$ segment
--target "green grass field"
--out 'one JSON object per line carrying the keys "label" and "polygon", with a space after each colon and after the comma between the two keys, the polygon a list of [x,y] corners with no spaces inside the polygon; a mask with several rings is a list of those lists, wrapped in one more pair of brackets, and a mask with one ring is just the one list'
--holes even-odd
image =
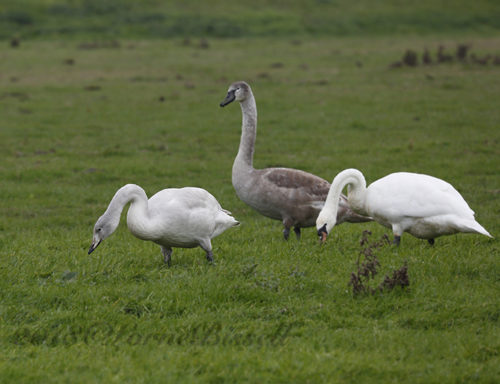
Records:
{"label": "green grass field", "polygon": [[[0,383],[106,382],[317,383],[331,382],[496,383],[500,378],[499,281],[500,147],[500,68],[491,58],[485,66],[471,59],[416,67],[388,68],[410,48],[420,54],[428,48],[434,61],[440,44],[452,55],[458,44],[469,44],[477,58],[500,56],[500,34],[489,27],[456,32],[453,28],[429,34],[320,35],[298,34],[292,38],[246,35],[239,38],[211,38],[201,44],[197,34],[155,40],[134,32],[121,39],[94,39],[93,34],[22,38],[19,48],[0,43],[0,315]],[[282,239],[281,223],[264,218],[239,201],[231,185],[231,169],[241,133],[240,106],[218,107],[231,82],[244,79],[253,87],[259,114],[255,167],[278,165],[303,169],[330,180],[341,170],[353,166],[363,171],[368,183],[399,169],[430,174],[447,180],[457,188],[495,239],[470,234],[438,238],[434,246],[404,234],[400,248],[385,246],[376,252],[381,266],[373,285],[407,262],[410,287],[369,295],[354,296],[348,283],[362,249],[360,242],[363,230],[372,230],[371,242],[390,232],[375,223],[337,226],[324,246],[319,246],[315,229],[304,229],[301,241]],[[171,269],[164,266],[159,246],[136,239],[127,231],[124,213],[118,230],[91,255],[87,255],[94,224],[118,188],[127,183],[141,184],[149,196],[166,187],[199,186],[208,190],[243,224],[213,239],[215,266],[208,265],[201,249],[174,249]],[[488,14],[484,1],[474,14]],[[40,10],[33,6],[24,12],[36,15]]]}
{"label": "green grass field", "polygon": [[424,0],[417,2],[405,0],[385,0],[374,3],[367,0],[353,1],[339,0],[265,0],[241,1],[213,0],[201,2],[196,0],[173,1],[143,0],[4,0],[0,6],[0,38],[9,38],[13,36],[42,39],[53,38],[95,38],[125,36],[145,38],[165,38],[191,36],[229,37],[310,35],[315,36],[387,35],[414,34],[426,35],[445,32],[462,35],[468,33],[491,34],[500,31],[500,3],[495,0],[455,0],[451,3],[443,0]]}

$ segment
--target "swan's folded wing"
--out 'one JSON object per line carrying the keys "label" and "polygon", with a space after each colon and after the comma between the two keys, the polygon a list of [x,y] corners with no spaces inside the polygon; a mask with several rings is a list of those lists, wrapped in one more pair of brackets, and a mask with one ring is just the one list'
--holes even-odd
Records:
{"label": "swan's folded wing", "polygon": [[330,185],[327,181],[310,173],[299,170],[287,168],[269,168],[262,170],[263,174],[262,177],[269,186],[278,190],[287,190],[292,194],[294,190],[305,200],[313,202],[325,202],[330,186]]}
{"label": "swan's folded wing", "polygon": [[377,200],[375,204],[371,200],[370,205],[381,207],[385,207],[396,215],[402,215],[408,217],[429,217],[433,216],[453,213],[466,217],[473,217],[474,213],[460,194],[452,185],[442,180],[431,176],[414,174],[396,173],[381,179],[373,183],[368,190],[367,199],[372,200]]}

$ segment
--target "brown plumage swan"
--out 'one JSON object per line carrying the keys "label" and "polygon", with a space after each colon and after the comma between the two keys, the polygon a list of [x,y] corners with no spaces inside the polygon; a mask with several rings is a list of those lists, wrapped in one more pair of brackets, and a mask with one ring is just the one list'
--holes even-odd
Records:
{"label": "brown plumage swan", "polygon": [[[235,159],[232,170],[232,183],[239,198],[248,205],[266,217],[282,221],[284,228],[283,232],[284,238],[288,239],[291,227],[293,227],[297,237],[300,238],[300,228],[314,226],[318,215],[324,204],[331,185],[325,180],[312,174],[300,170],[287,168],[277,168],[255,169],[253,165],[253,158],[257,127],[257,114],[256,103],[251,88],[246,82],[240,81],[230,85],[227,95],[220,104],[221,108],[236,100],[240,103],[242,114],[242,133],[238,153]],[[358,215],[350,209],[345,196],[340,195],[337,217],[337,224],[348,221],[353,223],[371,221],[369,217]]]}

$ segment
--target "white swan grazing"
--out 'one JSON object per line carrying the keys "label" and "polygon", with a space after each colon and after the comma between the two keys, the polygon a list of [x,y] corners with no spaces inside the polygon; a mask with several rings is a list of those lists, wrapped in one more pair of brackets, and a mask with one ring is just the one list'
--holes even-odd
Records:
{"label": "white swan grazing", "polygon": [[341,172],[334,178],[324,207],[318,216],[316,226],[321,240],[325,241],[328,234],[335,224],[338,197],[346,184],[348,188],[348,199],[351,207],[357,212],[370,216],[379,223],[393,230],[394,238],[394,243],[399,244],[403,232],[407,232],[418,238],[427,239],[431,245],[436,237],[460,232],[481,234],[492,237],[474,218],[474,213],[460,194],[452,185],[440,179],[427,175],[402,172],[390,174],[374,182],[367,189],[365,179],[362,173],[355,169],[348,169]]}
{"label": "white swan grazing", "polygon": [[[266,217],[282,221],[284,238],[288,239],[290,228],[294,227],[297,238],[300,238],[300,228],[314,226],[316,218],[322,207],[329,191],[330,185],[326,180],[309,173],[299,170],[287,168],[277,168],[255,169],[253,165],[253,158],[257,126],[257,114],[256,103],[251,88],[246,82],[241,81],[231,84],[226,97],[220,104],[221,108],[235,100],[240,102],[242,113],[242,131],[238,153],[235,159],[232,170],[232,183],[239,198],[248,205]],[[340,195],[338,199],[337,223],[348,222],[362,222],[371,221],[371,219],[357,214],[351,210],[344,195]]]}
{"label": "white swan grazing", "polygon": [[173,247],[190,248],[198,246],[205,250],[207,259],[211,262],[213,258],[211,239],[217,236],[229,228],[240,224],[230,214],[230,212],[223,209],[215,198],[204,189],[192,187],[165,189],[155,194],[148,200],[146,193],[142,188],[134,184],[127,184],[117,191],[104,214],[98,219],[94,227],[93,240],[88,252],[89,254],[94,251],[101,242],[115,231],[119,223],[121,213],[126,204],[131,203],[127,215],[127,225],[132,234],[140,239],[152,241],[161,246],[165,262],[170,266],[172,250]]}

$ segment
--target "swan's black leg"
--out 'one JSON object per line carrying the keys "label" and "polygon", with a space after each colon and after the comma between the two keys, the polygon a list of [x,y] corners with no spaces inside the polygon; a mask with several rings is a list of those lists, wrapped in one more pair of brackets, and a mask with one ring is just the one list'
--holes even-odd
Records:
{"label": "swan's black leg", "polygon": [[282,221],[284,227],[283,234],[285,240],[288,240],[290,232],[290,230],[293,225],[293,221],[291,218],[287,217],[288,218],[284,218]]}
{"label": "swan's black leg", "polygon": [[206,253],[206,257],[209,263],[213,263],[213,256],[212,247],[210,239],[207,238],[200,241],[200,246]]}
{"label": "swan's black leg", "polygon": [[290,230],[289,228],[285,227],[283,231],[283,235],[285,240],[288,240],[289,236]]}
{"label": "swan's black leg", "polygon": [[207,259],[209,263],[213,263],[213,254],[211,250],[209,251],[207,251],[206,256]]}
{"label": "swan's black leg", "polygon": [[298,241],[299,240],[300,240],[301,235],[301,231],[300,227],[294,227],[294,231],[296,235]]}
{"label": "swan's black leg", "polygon": [[171,248],[167,248],[162,246],[161,248],[163,256],[164,256],[164,261],[168,266],[169,268],[171,265],[171,256],[172,252],[173,252]]}
{"label": "swan's black leg", "polygon": [[435,241],[435,240],[436,239],[432,238],[427,240],[430,245],[434,245]]}
{"label": "swan's black leg", "polygon": [[400,245],[401,237],[401,236],[396,235],[394,236],[393,245],[394,243],[397,247],[398,246]]}

